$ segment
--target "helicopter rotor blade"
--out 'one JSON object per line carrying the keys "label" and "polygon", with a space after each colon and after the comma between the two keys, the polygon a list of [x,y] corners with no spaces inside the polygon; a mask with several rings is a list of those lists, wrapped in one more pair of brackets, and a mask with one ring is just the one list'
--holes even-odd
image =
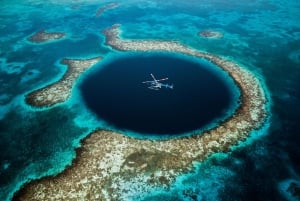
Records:
{"label": "helicopter rotor blade", "polygon": [[150,83],[155,81],[144,81],[141,83]]}
{"label": "helicopter rotor blade", "polygon": [[163,78],[155,81],[159,81],[168,80],[167,76],[166,78]]}

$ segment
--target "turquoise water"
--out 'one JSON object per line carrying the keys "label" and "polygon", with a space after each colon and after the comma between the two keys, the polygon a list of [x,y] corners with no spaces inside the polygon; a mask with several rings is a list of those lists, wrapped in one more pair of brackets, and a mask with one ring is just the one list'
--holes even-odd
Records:
{"label": "turquoise water", "polygon": [[[105,46],[101,30],[117,23],[122,23],[122,37],[142,39],[146,38],[175,40],[197,49],[227,57],[247,68],[265,81],[272,100],[270,128],[254,134],[255,139],[227,154],[214,156],[202,163],[196,164],[193,171],[177,178],[169,189],[155,189],[149,194],[141,196],[142,192],[135,197],[141,200],[260,200],[296,200],[286,190],[290,181],[300,182],[300,152],[299,148],[300,90],[299,86],[300,70],[299,54],[300,50],[300,2],[293,0],[268,0],[240,1],[234,0],[224,1],[220,0],[188,1],[121,1],[118,8],[107,11],[97,18],[95,16],[97,9],[107,2],[87,1],[31,1],[1,0],[0,5],[0,167],[0,200],[10,200],[13,194],[25,181],[60,172],[74,157],[74,150],[80,139],[87,135],[92,129],[99,126],[99,122],[82,104],[78,88],[74,88],[72,98],[59,106],[47,109],[37,109],[26,106],[24,102],[24,96],[31,91],[61,77],[66,67],[58,64],[63,57],[76,58],[86,58],[98,55],[113,57],[115,53]],[[29,43],[26,39],[32,34],[42,29],[65,32],[67,36],[66,40],[38,45]],[[219,39],[206,39],[198,36],[198,31],[209,29],[221,31],[225,37]],[[72,6],[79,6],[74,10]],[[104,123],[99,127],[106,127]]]}

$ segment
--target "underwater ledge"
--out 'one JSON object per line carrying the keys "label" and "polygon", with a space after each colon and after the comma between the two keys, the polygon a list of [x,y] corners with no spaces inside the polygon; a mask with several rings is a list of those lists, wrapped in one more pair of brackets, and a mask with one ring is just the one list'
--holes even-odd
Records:
{"label": "underwater ledge", "polygon": [[103,31],[106,37],[106,44],[114,49],[121,51],[163,51],[180,53],[206,59],[229,73],[241,91],[240,105],[233,115],[215,127],[201,134],[164,140],[137,139],[111,131],[97,130],[81,141],[81,147],[77,148],[77,156],[73,163],[61,173],[55,176],[43,178],[29,183],[15,195],[14,200],[50,200],[54,199],[61,200],[73,199],[106,200],[125,200],[127,196],[131,196],[139,192],[147,192],[150,188],[158,185],[167,187],[177,176],[193,167],[193,161],[203,161],[213,153],[229,151],[231,147],[246,139],[253,131],[257,132],[265,125],[268,115],[269,102],[262,83],[249,71],[235,63],[215,55],[198,51],[176,42],[168,41],[144,40],[127,40],[119,38],[119,24]]}

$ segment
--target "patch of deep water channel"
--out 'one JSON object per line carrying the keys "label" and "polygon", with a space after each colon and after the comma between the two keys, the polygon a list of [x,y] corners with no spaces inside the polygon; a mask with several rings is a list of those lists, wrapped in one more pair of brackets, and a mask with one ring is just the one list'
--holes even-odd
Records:
{"label": "patch of deep water channel", "polygon": [[[212,128],[228,117],[233,114],[238,105],[239,97],[239,91],[237,87],[230,76],[220,68],[202,59],[171,53],[157,53],[136,53],[116,55],[105,60],[85,77],[80,85],[80,90],[85,104],[100,120],[106,122],[110,129],[125,133],[132,133],[139,137],[151,136],[158,137],[174,137]],[[169,78],[157,83],[153,82],[143,83],[145,81],[153,81],[152,73],[156,79]],[[173,88],[169,87],[173,84]],[[162,84],[161,88],[158,87]]]}

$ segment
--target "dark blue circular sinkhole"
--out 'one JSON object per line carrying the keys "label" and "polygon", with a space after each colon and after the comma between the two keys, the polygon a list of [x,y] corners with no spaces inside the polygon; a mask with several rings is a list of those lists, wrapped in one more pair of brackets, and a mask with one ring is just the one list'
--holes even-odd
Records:
{"label": "dark blue circular sinkhole", "polygon": [[[224,72],[220,72],[211,69],[216,67],[204,62],[199,62],[191,61],[185,58],[171,55],[158,54],[144,55],[138,54],[133,56],[118,58],[102,65],[100,69],[91,73],[84,79],[80,86],[83,99],[88,108],[97,115],[97,117],[111,125],[118,130],[129,130],[137,133],[161,135],[163,134],[176,135],[204,128],[218,119],[223,118],[228,110],[232,108],[232,103],[237,100],[232,95],[231,86],[224,80]],[[175,88],[171,89],[162,87],[160,90],[152,90],[142,81],[152,80],[150,73],[153,73],[157,79],[168,77],[169,79],[160,83],[173,84]]]}

